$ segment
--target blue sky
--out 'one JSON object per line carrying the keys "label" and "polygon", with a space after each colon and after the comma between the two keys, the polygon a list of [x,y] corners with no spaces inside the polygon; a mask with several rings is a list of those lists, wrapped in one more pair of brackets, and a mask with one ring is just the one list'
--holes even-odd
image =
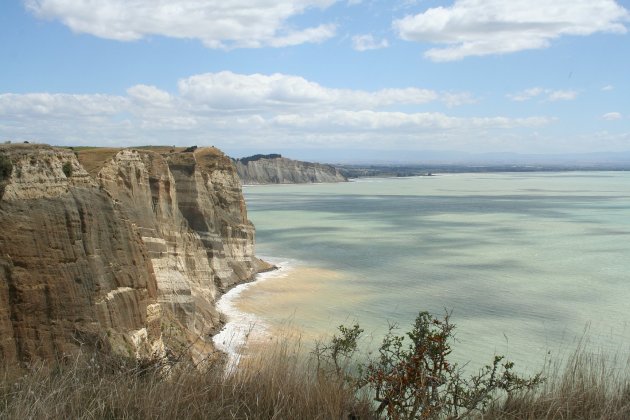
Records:
{"label": "blue sky", "polygon": [[421,160],[424,151],[495,152],[550,154],[630,151],[630,4],[624,0],[456,0],[450,1],[404,0],[3,0],[0,4],[0,141],[35,141],[61,145],[133,146],[146,144],[215,145],[233,155],[280,152],[297,158],[342,161],[358,156],[381,156],[401,160]]}

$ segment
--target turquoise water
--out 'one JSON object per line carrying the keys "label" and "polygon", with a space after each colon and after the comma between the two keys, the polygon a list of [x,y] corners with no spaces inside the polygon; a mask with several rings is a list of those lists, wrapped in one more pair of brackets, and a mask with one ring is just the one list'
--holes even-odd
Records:
{"label": "turquoise water", "polygon": [[616,353],[630,350],[630,174],[621,172],[588,172],[584,173],[463,174],[395,179],[375,179],[337,184],[260,186],[244,187],[249,214],[257,229],[257,254],[282,260],[289,267],[282,275],[251,286],[235,300],[240,309],[257,317],[270,330],[290,320],[308,342],[334,331],[337,325],[358,321],[377,341],[390,323],[398,323],[404,329],[421,309],[438,315],[451,310],[457,333],[454,355],[460,363],[470,360],[473,367],[489,361],[494,353],[505,354],[522,366],[539,368],[549,352],[555,354],[572,349],[585,330],[593,345]]}

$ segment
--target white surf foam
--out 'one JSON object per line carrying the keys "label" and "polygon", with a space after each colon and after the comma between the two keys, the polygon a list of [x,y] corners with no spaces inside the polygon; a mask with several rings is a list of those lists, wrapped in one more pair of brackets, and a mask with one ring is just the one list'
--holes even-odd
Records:
{"label": "white surf foam", "polygon": [[264,260],[278,267],[278,270],[256,274],[255,281],[235,286],[217,301],[217,309],[226,316],[227,322],[223,329],[213,337],[214,346],[228,355],[228,361],[226,367],[226,374],[233,372],[240,362],[243,349],[251,335],[261,338],[267,334],[268,328],[264,321],[252,314],[240,311],[235,303],[243,292],[256,283],[276,278],[286,277],[291,270],[296,265],[295,261],[270,257],[260,257]]}

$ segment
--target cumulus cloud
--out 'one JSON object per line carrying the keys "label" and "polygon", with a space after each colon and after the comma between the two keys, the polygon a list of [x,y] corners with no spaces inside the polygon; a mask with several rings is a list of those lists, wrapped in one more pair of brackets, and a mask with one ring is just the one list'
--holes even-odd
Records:
{"label": "cumulus cloud", "polygon": [[87,95],[38,93],[16,94],[6,93],[8,94],[0,94],[0,115],[11,116],[17,116],[60,117],[65,116],[69,117],[78,116],[107,116],[114,115],[127,108],[129,104],[128,98],[116,96],[97,94]]}
{"label": "cumulus cloud", "polygon": [[613,121],[622,119],[623,118],[620,112],[610,112],[603,115],[602,114],[602,119],[609,121]]}
{"label": "cumulus cloud", "polygon": [[200,74],[179,81],[178,87],[182,97],[201,106],[219,110],[243,111],[261,109],[279,109],[325,107],[365,108],[369,109],[400,105],[418,105],[440,100],[450,105],[468,104],[473,100],[468,93],[447,93],[441,94],[432,90],[412,87],[406,88],[393,88],[370,91],[328,88],[298,76],[279,74],[266,75],[260,74],[246,75],[225,71],[224,72]]}
{"label": "cumulus cloud", "polygon": [[559,90],[557,91],[553,91],[549,93],[548,98],[549,101],[558,101],[573,100],[577,98],[578,94],[576,91],[568,90]]}
{"label": "cumulus cloud", "polygon": [[161,90],[154,86],[151,86],[140,84],[127,89],[127,93],[130,99],[134,100],[142,104],[148,104],[158,106],[166,106],[170,104],[172,100],[171,95],[167,92]]}
{"label": "cumulus cloud", "polygon": [[525,50],[545,48],[549,46],[552,40],[562,36],[587,36],[598,32],[617,33],[626,33],[627,29],[624,23],[630,19],[630,13],[613,0],[558,0],[551,2],[547,0],[456,0],[452,6],[431,8],[419,14],[409,15],[393,22],[393,26],[403,40],[444,45],[426,50],[425,56],[434,61],[448,61],[459,60],[469,56],[480,56],[509,53]]}
{"label": "cumulus cloud", "polygon": [[280,125],[304,128],[326,127],[330,129],[337,128],[365,131],[383,130],[387,131],[394,130],[405,130],[434,129],[441,130],[483,128],[500,128],[505,129],[521,127],[537,127],[550,124],[554,119],[541,117],[523,118],[489,117],[485,118],[465,118],[448,116],[442,113],[419,113],[385,112],[366,110],[358,111],[341,110],[307,115],[295,114],[283,114],[272,119],[273,123]]}
{"label": "cumulus cloud", "polygon": [[386,48],[390,45],[387,39],[383,39],[379,40],[375,39],[370,33],[366,35],[358,35],[353,37],[352,40],[353,48],[358,51],[363,51],[379,49]]}
{"label": "cumulus cloud", "polygon": [[320,43],[334,36],[336,29],[335,25],[326,23],[313,27],[295,29],[287,22],[291,17],[302,14],[311,8],[326,8],[337,0],[238,0],[234,1],[212,0],[98,0],[24,0],[27,8],[40,18],[58,20],[75,32],[91,34],[98,37],[123,41],[131,41],[154,35],[178,38],[200,39],[207,47],[214,48],[261,47],[266,46],[281,47],[306,43]]}
{"label": "cumulus cloud", "polygon": [[537,97],[544,93],[546,90],[538,87],[533,88],[527,89],[515,94],[508,94],[507,97],[514,101],[521,102],[529,100]]}
{"label": "cumulus cloud", "polygon": [[362,147],[382,147],[383,138],[395,138],[407,142],[426,142],[446,138],[467,139],[503,130],[545,126],[554,122],[554,118],[544,117],[510,118],[499,116],[464,117],[426,110],[429,106],[439,103],[455,105],[474,101],[467,93],[451,92],[443,93],[416,87],[383,89],[372,91],[330,88],[297,76],[280,74],[258,74],[246,75],[229,72],[198,74],[179,80],[177,92],[167,92],[155,86],[141,84],[129,87],[124,95],[82,95],[39,93],[21,94],[0,94],[0,132],[5,139],[35,140],[59,144],[128,144],[214,144],[223,147],[260,147],[271,149],[284,145],[320,147],[355,144]]}
{"label": "cumulus cloud", "polygon": [[564,101],[577,99],[578,92],[571,90],[556,90],[546,89],[538,87],[534,87],[515,93],[506,95],[511,101],[522,102],[537,98],[543,98],[543,100],[554,102],[564,100]]}

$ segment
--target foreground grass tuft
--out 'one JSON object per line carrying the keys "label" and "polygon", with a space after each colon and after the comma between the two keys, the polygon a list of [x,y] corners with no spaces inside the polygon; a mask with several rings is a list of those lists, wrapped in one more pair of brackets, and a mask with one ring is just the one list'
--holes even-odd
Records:
{"label": "foreground grass tuft", "polygon": [[580,346],[562,367],[556,366],[548,369],[546,382],[533,391],[517,393],[509,398],[497,401],[491,406],[483,418],[488,419],[593,419],[630,420],[630,361],[622,361],[599,354],[593,354]]}
{"label": "foreground grass tuft", "polygon": [[183,362],[167,369],[157,363],[141,366],[122,359],[99,356],[92,358],[81,357],[69,364],[50,366],[36,366],[23,373],[5,371],[0,379],[0,418],[23,419],[35,418],[40,419],[101,419],[106,418],[129,419],[323,419],[372,418],[370,404],[357,398],[352,391],[343,381],[318,378],[288,345],[279,344],[259,355],[243,362],[236,373],[226,376],[223,364],[217,363],[202,370]]}
{"label": "foreground grass tuft", "polygon": [[566,362],[549,368],[535,381],[520,379],[511,372],[511,365],[495,357],[495,364],[466,382],[441,358],[451,350],[445,344],[452,328],[447,319],[440,321],[421,313],[406,342],[396,335],[387,335],[378,358],[364,362],[355,354],[356,340],[362,331],[358,326],[340,329],[341,334],[314,351],[310,361],[294,342],[287,338],[263,347],[242,361],[237,369],[228,374],[222,361],[210,362],[202,369],[184,361],[168,364],[158,360],[138,362],[101,354],[85,354],[71,361],[52,365],[37,365],[21,371],[4,370],[0,375],[0,419],[148,419],[414,419],[418,418],[435,419],[630,419],[630,364],[592,354],[580,345]]}

